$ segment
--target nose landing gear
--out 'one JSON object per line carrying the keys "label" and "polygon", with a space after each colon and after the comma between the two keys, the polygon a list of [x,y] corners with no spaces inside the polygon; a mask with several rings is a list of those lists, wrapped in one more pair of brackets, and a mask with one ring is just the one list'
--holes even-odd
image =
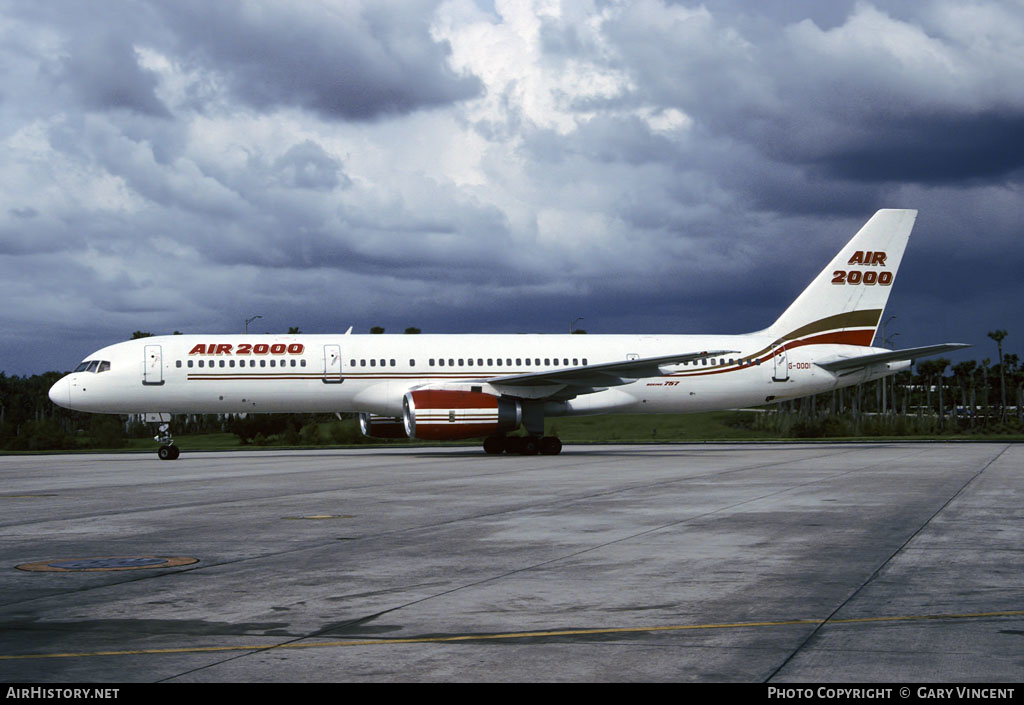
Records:
{"label": "nose landing gear", "polygon": [[158,427],[159,434],[153,439],[162,444],[157,451],[158,457],[162,460],[176,460],[180,454],[180,449],[175,445],[170,432],[170,424],[164,423]]}

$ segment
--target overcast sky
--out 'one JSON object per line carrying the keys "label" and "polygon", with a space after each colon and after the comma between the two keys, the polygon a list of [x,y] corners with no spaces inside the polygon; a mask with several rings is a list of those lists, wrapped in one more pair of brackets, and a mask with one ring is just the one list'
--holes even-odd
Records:
{"label": "overcast sky", "polygon": [[1024,325],[1024,4],[1016,2],[957,1],[729,0],[712,2],[528,0],[355,0],[293,3],[229,0],[0,1],[0,371],[23,375],[71,368],[88,353],[134,332],[237,333],[247,317],[261,315],[249,331],[325,333],[416,326],[427,332],[567,332],[572,319],[591,333],[742,333],[767,327],[877,208],[919,208],[918,221],[886,312],[900,348],[949,341],[975,344],[961,358],[997,357],[987,331],[1007,328],[1006,351],[1022,352]]}

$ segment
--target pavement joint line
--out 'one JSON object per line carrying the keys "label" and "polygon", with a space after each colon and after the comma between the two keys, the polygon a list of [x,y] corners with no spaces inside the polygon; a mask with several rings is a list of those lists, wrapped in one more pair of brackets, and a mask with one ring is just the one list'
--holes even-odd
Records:
{"label": "pavement joint line", "polygon": [[472,634],[449,636],[432,636],[386,639],[363,639],[310,642],[291,642],[275,645],[202,646],[80,652],[0,655],[0,661],[58,658],[80,658],[95,657],[250,651],[267,651],[277,649],[292,649],[444,643],[592,635],[663,632],[791,626],[814,626],[935,620],[958,620],[1024,616],[1024,610],[954,614],[885,616],[832,619],[803,619],[685,625],[550,630],[488,634]]}

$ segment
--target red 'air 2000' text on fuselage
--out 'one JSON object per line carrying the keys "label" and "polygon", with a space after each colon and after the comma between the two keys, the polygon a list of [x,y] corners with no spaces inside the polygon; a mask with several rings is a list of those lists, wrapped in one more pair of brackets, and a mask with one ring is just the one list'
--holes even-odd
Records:
{"label": "red 'air 2000' text on fuselage", "polygon": [[304,345],[300,343],[285,344],[281,343],[270,344],[266,343],[244,343],[236,345],[225,343],[212,343],[210,344],[197,344],[190,350],[189,355],[259,355],[272,354],[277,355],[284,354],[299,355],[304,352]]}

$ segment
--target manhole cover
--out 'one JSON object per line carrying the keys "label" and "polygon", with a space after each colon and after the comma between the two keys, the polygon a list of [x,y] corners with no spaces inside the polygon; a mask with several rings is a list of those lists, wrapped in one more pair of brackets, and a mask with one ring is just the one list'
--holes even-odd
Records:
{"label": "manhole cover", "polygon": [[57,572],[89,572],[131,570],[161,567],[176,567],[196,563],[199,559],[188,557],[126,556],[70,559],[57,559],[24,564],[15,567],[21,570],[30,571]]}

